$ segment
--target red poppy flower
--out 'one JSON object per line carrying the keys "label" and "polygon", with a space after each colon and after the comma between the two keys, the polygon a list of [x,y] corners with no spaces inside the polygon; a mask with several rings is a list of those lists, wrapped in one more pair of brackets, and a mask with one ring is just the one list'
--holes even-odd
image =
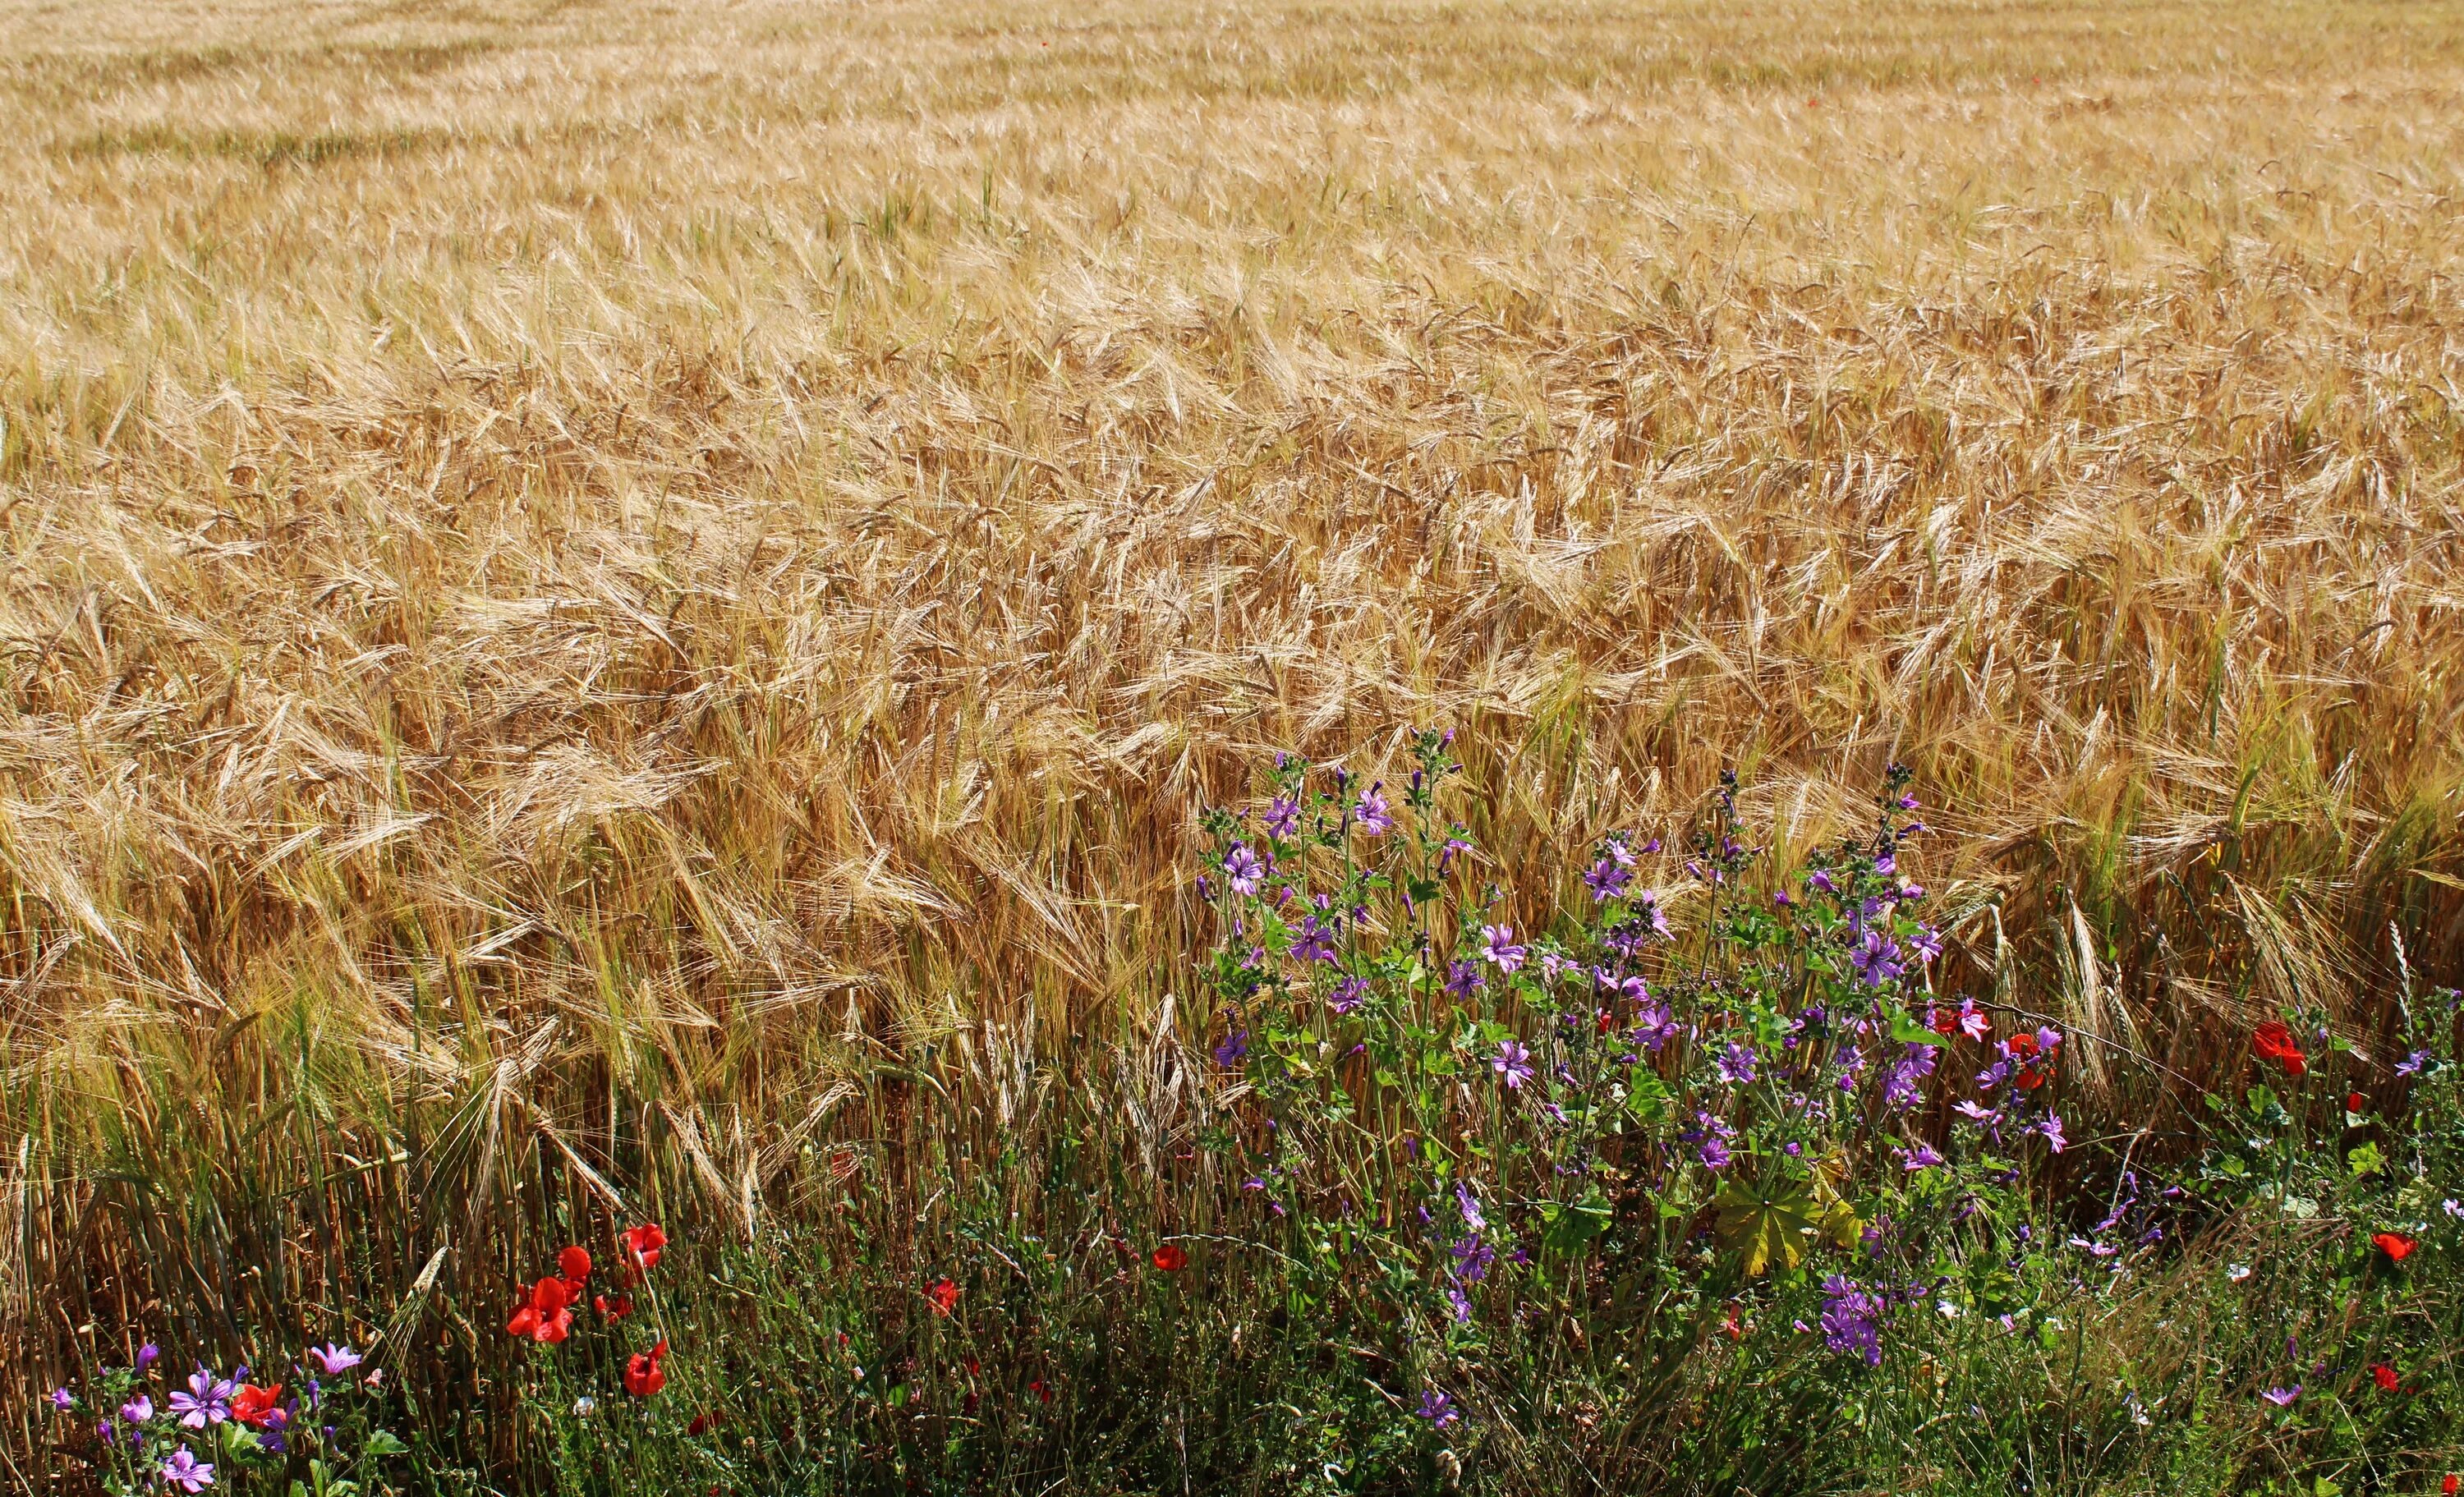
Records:
{"label": "red poppy flower", "polygon": [[689,1436],[698,1436],[720,1425],[722,1416],[716,1411],[706,1411],[697,1415],[691,1420],[688,1430]]}
{"label": "red poppy flower", "polygon": [[605,1294],[593,1296],[592,1304],[595,1310],[609,1320],[620,1320],[630,1314],[633,1308],[629,1297],[621,1294],[612,1299]]}
{"label": "red poppy flower", "polygon": [[639,1267],[646,1270],[656,1266],[669,1239],[657,1223],[650,1222],[635,1226],[620,1234],[620,1239],[627,1254]]}
{"label": "red poppy flower", "polygon": [[2393,1263],[2400,1263],[2416,1249],[2417,1243],[2414,1239],[2404,1234],[2392,1232],[2381,1232],[2371,1237],[2371,1243]]}
{"label": "red poppy flower", "polygon": [[1929,1014],[1929,1025],[1935,1032],[1947,1036],[1954,1034],[1959,1026],[1957,1012],[1948,1009],[1935,1008]]}
{"label": "red poppy flower", "polygon": [[959,1297],[960,1290],[953,1281],[945,1277],[933,1284],[926,1291],[926,1297],[937,1313],[944,1315],[952,1313]]}
{"label": "red poppy flower", "polygon": [[2456,1497],[2459,1487],[2459,1476],[2451,1472],[2444,1477],[2441,1486],[2442,1497]]}
{"label": "red poppy flower", "polygon": [[517,1304],[507,1327],[509,1333],[545,1343],[557,1343],[566,1339],[571,1327],[573,1292],[561,1279],[547,1277],[539,1280],[529,1291],[525,1299]]}
{"label": "red poppy flower", "polygon": [[2371,1365],[2369,1370],[2378,1386],[2384,1391],[2390,1392],[2397,1391],[2400,1379],[2397,1374],[2391,1366],[2384,1363]]}
{"label": "red poppy flower", "polygon": [[561,1250],[558,1261],[561,1274],[566,1281],[578,1283],[587,1278],[592,1268],[592,1258],[587,1250],[578,1245],[570,1245]]}
{"label": "red poppy flower", "polygon": [[1050,1403],[1053,1398],[1052,1390],[1041,1379],[1033,1379],[1028,1384],[1029,1391],[1035,1394],[1042,1402]]}
{"label": "red poppy flower", "polygon": [[659,1392],[666,1380],[661,1363],[669,1349],[669,1343],[663,1338],[647,1354],[633,1354],[628,1359],[624,1376],[624,1384],[628,1394],[638,1398],[649,1398]]}
{"label": "red poppy flower", "polygon": [[1152,1254],[1151,1261],[1156,1269],[1168,1272],[1177,1272],[1187,1266],[1188,1259],[1187,1252],[1176,1244],[1167,1244],[1156,1248]]}
{"label": "red poppy flower", "polygon": [[2261,1024],[2254,1031],[2253,1044],[2259,1054],[2281,1067],[2288,1076],[2301,1077],[2306,1072],[2306,1055],[2296,1044],[2288,1027],[2282,1022],[2271,1021]]}
{"label": "red poppy flower", "polygon": [[2357,1114],[2365,1111],[2365,1100],[2360,1092],[2349,1093],[2345,1101],[2345,1109],[2347,1112]]}
{"label": "red poppy flower", "polygon": [[231,1399],[231,1417],[242,1423],[256,1427],[265,1427],[281,1414],[276,1405],[282,1390],[279,1384],[269,1387],[242,1384]]}

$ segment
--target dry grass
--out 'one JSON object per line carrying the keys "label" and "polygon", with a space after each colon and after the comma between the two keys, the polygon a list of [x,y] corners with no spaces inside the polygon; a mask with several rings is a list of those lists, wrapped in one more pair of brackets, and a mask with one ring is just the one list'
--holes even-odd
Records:
{"label": "dry grass", "polygon": [[2023,993],[2193,1068],[2235,1043],[2223,1017],[2295,1001],[2327,1004],[2367,1041],[2400,923],[2425,974],[2458,970],[2460,736],[2464,9],[2453,4],[1554,5],[457,7],[11,5],[0,69],[0,848],[6,1337],[135,1302],[125,1223],[83,1213],[107,1161],[212,1187],[259,1116],[312,1141],[385,1136],[428,1105],[456,1120],[465,1187],[616,1129],[619,1096],[730,1212],[783,1187],[821,1087],[887,1051],[916,1060],[960,1028],[979,1076],[1143,1032],[1183,949],[1192,814],[1276,746],[1374,764],[1402,722],[1458,723],[1476,775],[1517,795],[1485,838],[1527,906],[1557,887],[1556,842],[1620,820],[1679,818],[1732,761],[1800,839],[1823,828],[1890,753],[1916,763],[1960,850],[1926,873],[1999,891],[1999,916],[1967,932]]}

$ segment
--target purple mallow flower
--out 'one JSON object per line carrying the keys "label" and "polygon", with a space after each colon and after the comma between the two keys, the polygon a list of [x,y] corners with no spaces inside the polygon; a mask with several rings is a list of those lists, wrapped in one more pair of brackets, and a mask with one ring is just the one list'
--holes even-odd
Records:
{"label": "purple mallow flower", "polygon": [[1460,1213],[1466,1227],[1473,1233],[1478,1233],[1485,1227],[1486,1223],[1482,1205],[1475,1194],[1465,1184],[1458,1183],[1456,1190]]}
{"label": "purple mallow flower", "polygon": [[1381,835],[1392,828],[1394,824],[1387,800],[1382,794],[1382,781],[1361,793],[1353,808],[1354,818],[1362,829],[1372,835]]}
{"label": "purple mallow flower", "polygon": [[1433,1426],[1441,1429],[1460,1419],[1460,1412],[1453,1407],[1447,1394],[1435,1390],[1424,1391],[1418,1416],[1430,1421]]}
{"label": "purple mallow flower", "polygon": [[1337,983],[1330,1000],[1330,1007],[1338,1015],[1348,1014],[1359,1008],[1366,1001],[1369,985],[1365,979],[1350,975]]}
{"label": "purple mallow flower", "polygon": [[2297,1383],[2290,1387],[2273,1387],[2262,1393],[2260,1397],[2279,1407],[2288,1407],[2299,1398],[2303,1390],[2303,1385]]}
{"label": "purple mallow flower", "polygon": [[1234,892],[1243,897],[1254,896],[1263,886],[1267,870],[1264,862],[1244,843],[1235,842],[1224,855],[1223,870],[1230,887]]}
{"label": "purple mallow flower", "polygon": [[1263,822],[1270,835],[1280,839],[1289,839],[1298,828],[1301,812],[1298,798],[1290,796],[1278,796],[1270,802]]}
{"label": "purple mallow flower", "polygon": [[1212,1052],[1218,1064],[1226,1068],[1236,1067],[1244,1059],[1248,1049],[1248,1031],[1244,1028],[1230,1031]]}
{"label": "purple mallow flower", "polygon": [[1631,1034],[1636,1043],[1655,1053],[1660,1051],[1679,1027],[1669,1009],[1660,1004],[1647,1002],[1637,1010]]}
{"label": "purple mallow flower", "polygon": [[1483,926],[1483,955],[1503,972],[1510,974],[1520,969],[1525,962],[1527,947],[1512,942],[1513,932],[1511,926]]}
{"label": "purple mallow flower", "polygon": [[214,1484],[214,1468],[211,1464],[199,1462],[189,1449],[183,1447],[174,1451],[160,1469],[160,1476],[166,1486],[178,1487],[192,1495]]}
{"label": "purple mallow flower", "polygon": [[1866,985],[1878,988],[1901,976],[1905,969],[1904,955],[1899,945],[1881,931],[1868,929],[1859,945],[1851,949],[1850,960],[1859,980]]}
{"label": "purple mallow flower", "polygon": [[155,1412],[150,1397],[141,1394],[121,1406],[119,1413],[121,1419],[131,1425],[142,1425],[153,1420]]}
{"label": "purple mallow flower", "polygon": [[1466,1000],[1477,990],[1485,984],[1475,963],[1459,960],[1449,963],[1449,974],[1444,986],[1446,993],[1460,1000]]}
{"label": "purple mallow flower", "polygon": [[1731,1041],[1717,1059],[1716,1068],[1722,1081],[1731,1085],[1750,1083],[1756,1078],[1756,1054],[1749,1046]]}
{"label": "purple mallow flower", "polygon": [[202,1429],[228,1420],[230,1416],[230,1400],[234,1391],[233,1381],[218,1378],[201,1366],[188,1380],[188,1393],[173,1392],[169,1400],[171,1412],[179,1416],[181,1424],[192,1429]]}
{"label": "purple mallow flower", "polygon": [[1492,1068],[1501,1077],[1508,1090],[1517,1090],[1533,1075],[1529,1049],[1509,1037],[1501,1042],[1497,1053],[1492,1062]]}
{"label": "purple mallow flower", "polygon": [[1631,882],[1631,873],[1614,857],[1602,857],[1584,876],[1584,883],[1596,901],[1604,903],[1621,894]]}
{"label": "purple mallow flower", "polygon": [[1331,962],[1334,961],[1333,929],[1313,914],[1305,917],[1290,954],[1302,962]]}
{"label": "purple mallow flower", "polygon": [[363,1360],[362,1355],[347,1346],[338,1346],[329,1341],[323,1348],[311,1348],[306,1354],[328,1376],[333,1376],[360,1366]]}

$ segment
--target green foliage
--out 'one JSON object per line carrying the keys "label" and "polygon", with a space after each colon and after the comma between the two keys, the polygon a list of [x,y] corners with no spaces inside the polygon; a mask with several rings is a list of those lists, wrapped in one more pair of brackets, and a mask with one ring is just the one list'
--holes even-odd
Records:
{"label": "green foliage", "polygon": [[[2199,1130],[2071,1139],[2062,1117],[2097,1038],[2056,1030],[2013,1004],[1939,991],[1934,897],[1908,871],[1925,837],[1903,772],[1887,777],[1870,831],[1783,869],[1751,845],[1726,791],[1676,849],[1638,831],[1602,840],[1553,911],[1509,912],[1456,806],[1446,739],[1422,734],[1397,793],[1285,760],[1259,807],[1209,816],[1213,940],[1196,958],[1208,1029],[1185,1041],[1159,1024],[1145,1071],[1057,1090],[1013,1129],[917,1135],[853,1126],[814,1147],[821,1195],[798,1214],[673,1217],[667,1265],[647,1267],[588,1194],[565,1200],[569,1236],[622,1267],[520,1291],[572,1321],[516,1316],[483,1275],[388,1320],[370,1366],[466,1334],[479,1355],[467,1394],[352,1379],[353,1417],[279,1453],[235,1423],[183,1435],[163,1416],[127,1453],[77,1422],[140,1386],[135,1370],[97,1371],[62,1421],[64,1456],[133,1493],[185,1444],[214,1455],[221,1488],[322,1497],[448,1491],[1255,1492],[2404,1491],[2432,1485],[2462,1426],[2464,1116],[2453,991],[2406,992],[2400,1060],[2377,1066],[2299,1012],[2261,1030],[2240,1097],[2199,1096]],[[929,1071],[881,1067],[863,1100],[876,1117],[938,1090]]]}

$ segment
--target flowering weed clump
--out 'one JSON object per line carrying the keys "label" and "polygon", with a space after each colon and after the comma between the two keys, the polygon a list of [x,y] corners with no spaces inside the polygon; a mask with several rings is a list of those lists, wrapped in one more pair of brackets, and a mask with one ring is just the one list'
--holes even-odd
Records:
{"label": "flowering weed clump", "polygon": [[[1908,770],[1885,769],[1860,830],[1785,857],[1746,819],[1731,777],[1687,825],[1619,827],[1573,848],[1552,893],[1523,896],[1471,828],[1486,819],[1441,733],[1422,732],[1391,780],[1280,757],[1250,804],[1209,811],[1193,885],[1206,921],[1187,965],[1202,1033],[1159,1009],[1141,1070],[1074,1074],[1000,1130],[972,1130],[958,1110],[890,1128],[944,1087],[930,1070],[880,1063],[862,1090],[874,1122],[813,1136],[802,1211],[675,1241],[652,1222],[608,1231],[609,1260],[583,1245],[605,1178],[559,1203],[553,1270],[484,1292],[495,1321],[462,1394],[428,1391],[420,1449],[329,1410],[347,1349],[311,1354],[319,1371],[267,1387],[204,1371],[149,1405],[143,1362],[59,1396],[95,1438],[63,1446],[116,1493],[294,1476],[314,1491],[445,1490],[486,1470],[535,1490],[2424,1490],[2445,1477],[2464,1403],[2452,1352],[2464,1332],[2464,1087],[2454,990],[2406,985],[2376,1046],[2299,1010],[2254,1022],[2235,1085],[2172,1098],[2173,1112],[2081,1127],[2084,1077],[2171,1072],[2123,1040],[2051,1019],[1964,951],[1991,901],[1925,882],[1934,832]],[[452,1341],[457,1298],[426,1309]]]}
{"label": "flowering weed clump", "polygon": [[65,1441],[99,1489],[118,1497],[162,1492],[195,1494],[210,1489],[306,1497],[356,1497],[391,1488],[401,1470],[385,1462],[409,1448],[377,1420],[383,1372],[352,1348],[329,1342],[307,1350],[288,1364],[287,1384],[239,1364],[227,1376],[199,1362],[185,1378],[165,1370],[160,1346],[146,1342],[128,1365],[102,1368],[80,1390],[62,1386],[51,1395],[52,1409],[68,1431]]}

